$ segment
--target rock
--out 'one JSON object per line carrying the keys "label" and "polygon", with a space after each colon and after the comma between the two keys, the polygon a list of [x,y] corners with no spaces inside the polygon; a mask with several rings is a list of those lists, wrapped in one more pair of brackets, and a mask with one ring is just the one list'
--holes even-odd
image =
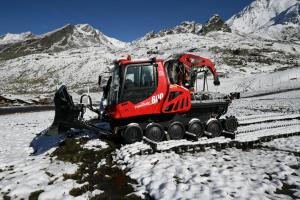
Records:
{"label": "rock", "polygon": [[166,35],[178,34],[185,33],[193,33],[195,34],[201,30],[202,26],[201,24],[197,23],[194,21],[185,21],[176,26],[171,28],[162,29],[162,30],[156,33],[157,32],[152,31],[148,33],[144,36],[145,40],[149,40],[155,38],[162,37]]}
{"label": "rock", "polygon": [[205,35],[210,32],[219,31],[227,32],[231,32],[231,30],[228,25],[224,22],[219,15],[213,15],[208,21],[202,28],[199,32],[199,34],[204,35]]}

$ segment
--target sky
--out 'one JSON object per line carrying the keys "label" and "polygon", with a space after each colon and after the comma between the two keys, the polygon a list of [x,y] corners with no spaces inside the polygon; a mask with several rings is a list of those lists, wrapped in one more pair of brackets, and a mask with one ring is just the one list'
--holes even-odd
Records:
{"label": "sky", "polygon": [[172,27],[177,25],[184,21],[195,21],[199,23],[204,23],[214,14],[219,14],[222,18],[226,20],[252,2],[254,0],[186,0],[182,1],[178,0],[126,0],[108,0],[104,1],[98,0],[7,0],[1,0],[0,5],[0,36],[9,33],[18,33],[30,31],[35,34],[42,34],[53,30],[68,24],[74,24],[87,23],[98,29],[105,34],[123,41],[131,41],[136,39],[153,30],[158,31],[164,28]]}

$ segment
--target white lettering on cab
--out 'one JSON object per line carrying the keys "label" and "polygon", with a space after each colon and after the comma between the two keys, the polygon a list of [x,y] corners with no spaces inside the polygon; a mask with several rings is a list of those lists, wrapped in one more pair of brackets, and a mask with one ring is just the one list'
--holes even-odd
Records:
{"label": "white lettering on cab", "polygon": [[163,93],[159,93],[161,94],[155,95],[152,97],[152,104],[155,104],[159,102],[159,100],[162,100],[163,98]]}

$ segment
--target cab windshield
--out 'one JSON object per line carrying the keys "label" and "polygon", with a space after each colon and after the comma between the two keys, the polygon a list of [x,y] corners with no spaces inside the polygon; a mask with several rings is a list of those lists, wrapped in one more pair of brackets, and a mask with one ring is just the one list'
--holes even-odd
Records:
{"label": "cab windshield", "polygon": [[120,76],[119,71],[120,71],[118,67],[116,67],[112,73],[112,78],[109,91],[108,100],[108,104],[111,105],[116,104],[118,101],[119,90],[120,84]]}

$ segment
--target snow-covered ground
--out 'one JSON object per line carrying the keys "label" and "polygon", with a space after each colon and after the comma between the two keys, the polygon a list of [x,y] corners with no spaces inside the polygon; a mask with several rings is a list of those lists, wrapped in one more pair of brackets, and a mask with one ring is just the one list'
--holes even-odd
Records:
{"label": "snow-covered ground", "polygon": [[66,199],[70,197],[69,190],[76,186],[76,182],[69,179],[64,182],[62,174],[66,173],[74,173],[78,169],[76,165],[59,161],[54,159],[50,159],[49,154],[54,150],[49,143],[56,144],[63,138],[59,137],[55,138],[52,140],[46,140],[44,146],[40,147],[44,152],[33,156],[34,149],[30,147],[30,144],[36,136],[39,133],[49,126],[54,116],[54,111],[49,112],[41,112],[21,114],[16,114],[0,116],[1,125],[0,136],[0,142],[1,146],[0,151],[0,199],[5,197],[7,195],[14,199],[19,199],[23,198],[27,199],[32,192],[43,190],[42,194],[40,195],[40,199]]}
{"label": "snow-covered ground", "polygon": [[[0,199],[4,198],[8,196],[14,199],[26,199],[35,192],[41,193],[39,199],[76,199],[68,192],[72,189],[81,186],[85,184],[78,184],[75,180],[69,179],[65,180],[63,174],[74,174],[78,168],[78,165],[60,161],[49,155],[57,148],[58,144],[64,140],[64,136],[48,136],[44,135],[44,131],[52,122],[54,115],[53,111],[47,112],[38,112],[22,114],[18,114],[4,115],[0,116],[1,125],[0,138],[1,147],[0,152]],[[108,147],[107,143],[103,142],[98,139],[87,141],[81,148],[92,149],[104,149]],[[96,190],[90,193],[86,193],[76,198],[77,199],[86,199],[100,193]]]}
{"label": "snow-covered ground", "polygon": [[[137,180],[139,185],[137,190],[147,192],[156,199],[293,199],[286,195],[275,194],[286,184],[296,186],[294,195],[300,198],[300,187],[299,158],[290,153],[278,150],[252,149],[254,150],[244,151],[237,149],[228,149],[218,152],[212,149],[205,152],[193,154],[188,153],[180,155],[173,152],[169,153],[160,153],[152,155],[131,157],[118,163],[123,164],[130,170],[128,173],[130,177]],[[292,146],[300,142],[300,137],[296,137],[291,140],[289,145]]]}
{"label": "snow-covered ground", "polygon": [[[283,139],[279,139],[263,144],[264,148],[245,151],[237,149],[226,149],[219,152],[214,150],[193,154],[188,153],[180,155],[173,153],[163,153],[145,156],[128,157],[128,159],[116,160],[120,168],[130,170],[127,174],[138,182],[137,193],[141,195],[144,191],[156,199],[291,199],[300,198],[299,156],[295,156],[293,152],[299,153],[299,147],[300,137],[292,137]],[[30,155],[34,151],[28,146],[34,137],[51,123],[53,116],[53,112],[41,112],[39,113],[31,113],[0,116],[1,125],[0,138],[1,145],[0,152],[0,189],[1,195],[9,195],[13,199],[26,198],[34,191],[44,190],[38,198],[43,199],[50,199],[75,198],[69,195],[69,190],[80,185],[69,179],[63,181],[62,173],[72,173],[77,169],[76,165],[55,160],[50,160],[49,155],[54,149],[47,150],[38,155]],[[299,113],[300,109],[299,91],[294,91],[246,99],[236,100],[228,112],[237,116],[244,116],[254,114],[285,112],[290,113]],[[103,143],[92,140],[83,147],[90,148],[101,148]],[[83,195],[77,198],[87,199],[88,195]],[[286,188],[290,188],[289,192],[286,192]]]}
{"label": "snow-covered ground", "polygon": [[233,114],[237,116],[269,112],[274,112],[295,113],[299,113],[300,111],[300,107],[299,90],[294,90],[296,91],[285,92],[277,94],[274,94],[258,97],[235,100],[234,104],[231,106],[228,113]]}
{"label": "snow-covered ground", "polygon": [[[114,165],[125,171],[130,178],[137,181],[134,192],[142,197],[144,192],[155,199],[293,199],[300,198],[300,181],[299,148],[300,136],[286,138],[278,139],[264,144],[260,147],[244,151],[240,149],[231,148],[218,151],[209,148],[206,152],[177,154],[173,152],[156,153],[151,155],[144,155],[126,156],[126,151],[134,147],[129,146],[123,147],[114,153]],[[40,192],[39,199],[76,199],[68,193],[71,189],[83,186],[72,179],[64,179],[63,174],[72,174],[78,169],[78,165],[60,161],[49,156],[56,149],[59,142],[63,140],[63,136],[53,137],[47,137],[42,135],[37,135],[50,125],[54,115],[53,111],[32,113],[5,115],[0,116],[0,141],[1,145],[0,152],[0,199],[8,196],[14,199],[28,198],[34,192]],[[263,113],[265,117],[278,116],[289,114],[299,114],[299,91],[292,91],[284,93],[276,94],[260,97],[236,100],[229,109],[230,113],[242,118],[259,118]],[[82,148],[96,150],[108,148],[106,143],[98,139],[93,139],[84,144]],[[77,199],[87,199],[94,195],[99,193],[99,189],[94,192],[88,192],[78,196]],[[98,167],[106,164],[105,159],[98,163]],[[260,128],[262,124],[251,125],[251,128]],[[272,124],[285,124],[283,122],[272,122]],[[143,148],[142,143],[139,148]],[[267,133],[268,129],[263,131]]]}

